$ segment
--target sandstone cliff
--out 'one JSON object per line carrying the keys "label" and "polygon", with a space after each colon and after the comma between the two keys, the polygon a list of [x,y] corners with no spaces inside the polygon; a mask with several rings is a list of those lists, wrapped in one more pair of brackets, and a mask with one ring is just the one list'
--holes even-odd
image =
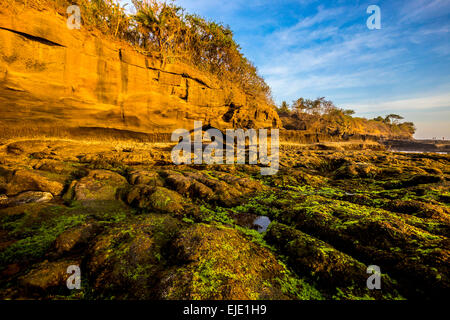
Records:
{"label": "sandstone cliff", "polygon": [[37,10],[25,7],[21,12],[13,12],[6,8],[0,8],[0,126],[9,130],[16,128],[42,129],[60,127],[74,128],[79,127],[111,128],[149,133],[149,132],[168,133],[177,128],[192,128],[194,120],[202,120],[204,125],[224,129],[234,127],[281,127],[281,122],[272,107],[247,95],[235,85],[217,79],[190,66],[179,63],[168,64],[163,69],[159,61],[139,53],[128,44],[110,39],[93,31],[67,29],[66,17],[49,10]]}

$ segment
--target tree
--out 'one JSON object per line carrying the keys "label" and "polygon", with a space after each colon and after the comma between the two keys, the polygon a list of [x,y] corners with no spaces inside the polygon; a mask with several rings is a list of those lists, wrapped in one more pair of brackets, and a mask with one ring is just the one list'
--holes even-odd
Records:
{"label": "tree", "polygon": [[292,107],[297,113],[301,113],[305,111],[307,107],[306,107],[304,98],[300,98],[298,99],[293,101],[292,103]]}
{"label": "tree", "polygon": [[132,0],[137,10],[134,19],[138,24],[143,35],[143,41],[144,47],[152,46],[148,49],[156,49],[161,54],[162,60],[162,65],[165,66],[166,60],[169,55],[174,53],[177,48],[176,46],[179,34],[182,28],[182,23],[179,16],[180,7],[165,2],[161,3],[155,0],[150,0],[143,2],[136,0]]}
{"label": "tree", "polygon": [[386,120],[381,116],[379,116],[375,118],[372,120],[380,122],[384,122]]}
{"label": "tree", "polygon": [[[136,10],[128,33],[130,42],[143,48],[145,54],[152,55],[155,51],[161,59],[163,68],[167,61],[179,60],[189,63],[204,71],[210,72],[220,78],[239,84],[245,93],[255,99],[263,99],[269,104],[273,103],[270,88],[259,74],[257,68],[247,59],[242,55],[240,46],[233,39],[233,33],[230,27],[213,21],[208,21],[194,14],[188,14],[181,8],[177,6],[172,2],[163,2],[159,0],[132,0]],[[112,0],[94,0],[98,1],[114,1]]]}
{"label": "tree", "polygon": [[416,128],[414,124],[415,123],[409,122],[404,122],[399,125],[400,127],[401,128],[407,131],[412,135],[416,132]]}
{"label": "tree", "polygon": [[385,117],[385,122],[387,123],[391,123],[391,122],[395,124],[398,124],[398,121],[404,119],[402,116],[395,114],[390,114]]}
{"label": "tree", "polygon": [[280,114],[286,114],[286,115],[290,113],[289,105],[288,105],[286,101],[283,101],[280,106],[279,109],[278,108]]}
{"label": "tree", "polygon": [[321,114],[323,102],[325,101],[325,99],[324,97],[320,97],[315,100],[311,101],[313,102],[309,104],[309,108],[312,114],[317,115]]}
{"label": "tree", "polygon": [[347,116],[351,116],[355,114],[355,111],[353,110],[348,109],[346,110],[345,111],[344,109],[343,114]]}

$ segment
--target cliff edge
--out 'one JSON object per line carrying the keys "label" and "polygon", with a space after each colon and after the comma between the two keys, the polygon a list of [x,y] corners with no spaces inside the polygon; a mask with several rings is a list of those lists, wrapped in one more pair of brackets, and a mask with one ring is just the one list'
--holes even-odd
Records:
{"label": "cliff edge", "polygon": [[192,129],[194,120],[201,120],[205,126],[215,127],[222,130],[235,127],[248,128],[262,128],[281,127],[281,122],[275,110],[265,102],[245,94],[238,86],[226,81],[220,81],[214,76],[182,63],[174,63],[161,67],[160,61],[139,53],[136,49],[126,43],[83,28],[71,31],[66,24],[67,17],[47,9],[39,10],[24,7],[20,13],[11,8],[0,8],[0,126],[9,132],[31,129],[91,127],[120,129],[148,133],[168,133],[178,128]]}

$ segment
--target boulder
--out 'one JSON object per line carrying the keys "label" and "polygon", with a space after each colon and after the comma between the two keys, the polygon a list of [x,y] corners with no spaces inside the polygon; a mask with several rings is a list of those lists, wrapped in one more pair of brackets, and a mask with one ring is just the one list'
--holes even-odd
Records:
{"label": "boulder", "polygon": [[32,203],[34,202],[39,203],[48,202],[54,199],[52,194],[48,192],[32,191],[28,191],[20,194],[10,199],[9,198],[8,204],[11,205],[18,205],[26,203]]}
{"label": "boulder", "polygon": [[278,248],[282,254],[288,258],[288,262],[298,274],[308,274],[312,277],[317,278],[321,285],[334,294],[340,292],[352,297],[357,297],[372,296],[370,297],[381,299],[383,294],[389,293],[395,296],[399,296],[393,286],[392,280],[387,276],[383,274],[383,293],[376,290],[369,290],[366,285],[367,275],[367,266],[350,256],[336,249],[327,243],[286,225],[274,222],[270,225],[265,237],[268,242]]}
{"label": "boulder", "polygon": [[86,246],[99,230],[99,227],[96,225],[91,223],[87,223],[80,226],[75,227],[65,231],[58,236],[53,244],[52,255],[59,256],[64,254],[69,253]]}
{"label": "boulder", "polygon": [[146,184],[152,186],[163,186],[164,182],[160,175],[155,171],[136,170],[129,173],[129,180],[130,184],[134,185],[141,184]]}
{"label": "boulder", "polygon": [[25,275],[19,278],[20,288],[30,295],[34,293],[39,294],[49,294],[49,289],[54,291],[67,290],[66,280],[71,276],[67,272],[68,267],[72,265],[80,266],[80,261],[76,260],[66,260],[50,262],[47,260],[33,267],[32,270]]}
{"label": "boulder", "polygon": [[129,186],[127,180],[122,176],[115,172],[104,170],[91,170],[87,176],[77,181],[73,181],[64,197],[70,199],[83,201],[96,200],[116,200],[118,190],[127,186]]}
{"label": "boulder", "polygon": [[[291,283],[286,269],[275,258],[271,252],[247,239],[235,229],[198,224],[182,231],[174,243],[172,251],[177,253],[176,260],[179,266],[166,271],[159,286],[165,290],[161,290],[161,299],[180,299],[221,300],[288,299],[293,298],[298,294],[302,294],[304,299],[320,299],[320,294],[313,288],[300,281],[295,286]],[[291,285],[291,290],[285,290]]]}
{"label": "boulder", "polygon": [[179,212],[183,210],[183,197],[174,191],[168,189],[163,187],[154,187],[146,185],[136,185],[131,188],[126,197],[127,203],[134,207],[141,209],[159,211],[157,212],[174,213]]}
{"label": "boulder", "polygon": [[7,183],[6,188],[6,193],[8,196],[12,195],[16,195],[22,192],[27,191],[37,191],[48,192],[55,196],[61,194],[64,188],[63,183],[49,179],[42,174],[32,170],[20,169],[15,172],[11,180]]}
{"label": "boulder", "polygon": [[153,214],[149,216],[142,216],[126,223],[110,229],[98,236],[92,244],[87,256],[87,268],[94,295],[100,297],[114,297],[118,299],[154,299],[159,297],[157,284],[160,275],[169,263],[166,251],[172,241],[177,237],[181,224],[175,219],[165,215]]}

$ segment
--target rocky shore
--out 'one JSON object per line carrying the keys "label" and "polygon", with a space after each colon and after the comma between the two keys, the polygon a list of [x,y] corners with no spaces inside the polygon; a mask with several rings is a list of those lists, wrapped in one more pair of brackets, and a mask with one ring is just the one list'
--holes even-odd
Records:
{"label": "rocky shore", "polygon": [[414,152],[429,152],[450,153],[450,141],[446,140],[388,140],[384,142],[384,143],[388,149],[393,151]]}
{"label": "rocky shore", "polygon": [[[337,143],[305,145],[285,144],[280,145],[280,171],[274,176],[261,176],[259,167],[250,165],[176,166],[170,163],[171,144],[122,141],[85,141],[55,139],[39,140],[6,141],[0,148],[0,296],[4,299],[361,299],[431,299],[444,296],[450,287],[449,204],[449,156],[442,154],[412,154],[387,152],[377,144]],[[382,273],[382,290],[369,290],[366,285],[368,265],[378,265]],[[67,268],[72,265],[81,267],[81,290],[67,290]],[[270,220],[267,230],[260,230],[251,223],[257,216]]]}

